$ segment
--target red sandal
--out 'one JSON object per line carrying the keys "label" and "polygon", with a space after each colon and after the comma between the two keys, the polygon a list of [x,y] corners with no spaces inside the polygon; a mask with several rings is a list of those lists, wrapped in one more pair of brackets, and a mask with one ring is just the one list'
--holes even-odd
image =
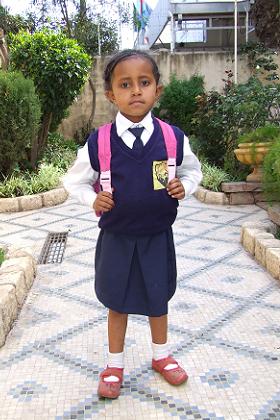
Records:
{"label": "red sandal", "polygon": [[[163,359],[157,360],[157,361],[153,359],[152,362],[152,368],[163,376],[166,381],[173,385],[179,385],[187,381],[188,377],[188,376],[185,370],[177,363],[175,359],[170,356],[168,357]],[[165,367],[170,364],[175,364],[178,366],[176,367],[166,371]]]}
{"label": "red sandal", "polygon": [[[120,390],[123,380],[123,369],[119,368],[107,367],[100,375],[99,383],[98,388],[98,393],[99,397],[101,397],[113,399],[117,398],[120,394]],[[110,376],[114,376],[118,378],[118,382],[105,382],[104,379],[105,378]]]}

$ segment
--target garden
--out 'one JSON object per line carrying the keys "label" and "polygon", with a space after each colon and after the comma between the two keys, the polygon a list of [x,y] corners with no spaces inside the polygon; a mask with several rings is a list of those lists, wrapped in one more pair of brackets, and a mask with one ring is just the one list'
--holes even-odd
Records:
{"label": "garden", "polygon": [[[232,81],[232,73],[228,71],[224,80],[224,87],[223,92],[211,91],[205,92],[202,76],[195,75],[188,80],[178,80],[174,75],[169,85],[165,89],[155,113],[159,116],[180,127],[189,135],[192,148],[202,163],[203,175],[202,186],[213,191],[221,191],[221,183],[226,182],[234,182],[250,180],[249,174],[252,166],[258,164],[260,159],[256,145],[266,143],[269,147],[266,154],[264,152],[263,173],[261,179],[262,187],[268,200],[274,200],[280,197],[280,114],[279,110],[280,98],[280,86],[276,81],[260,80],[259,73],[252,75],[246,83],[235,85]],[[249,143],[250,162],[241,161],[237,159],[238,144],[245,144]],[[269,78],[270,74],[265,75]]]}
{"label": "garden", "polygon": [[[6,198],[39,193],[56,188],[60,183],[61,178],[73,161],[80,143],[77,139],[65,139],[58,131],[59,124],[67,115],[68,109],[80,92],[89,76],[94,51],[89,51],[83,37],[70,38],[65,31],[60,31],[45,27],[30,31],[21,23],[13,21],[11,16],[2,20],[10,30],[7,36],[9,52],[9,65],[6,70],[0,70],[0,94],[1,98],[0,119],[0,198]],[[244,45],[240,53],[247,58],[252,74],[246,83],[234,84],[232,71],[225,71],[224,87],[222,92],[205,90],[203,77],[197,73],[187,80],[180,80],[174,74],[154,110],[154,114],[179,127],[188,134],[192,148],[202,163],[203,177],[202,186],[212,191],[221,191],[221,183],[251,180],[252,175],[258,177],[252,180],[260,181],[267,200],[271,201],[280,200],[280,85],[278,81],[278,68],[273,59],[274,51],[266,47],[261,43]],[[116,47],[114,43],[106,49],[108,53]],[[263,160],[263,170],[257,173]],[[249,173],[254,166],[254,175]]]}
{"label": "garden", "polygon": [[73,139],[65,139],[57,130],[60,123],[67,115],[69,107],[77,97],[88,79],[94,56],[98,51],[100,41],[103,53],[109,53],[119,48],[115,21],[98,16],[83,2],[76,5],[76,9],[71,15],[64,2],[52,2],[61,7],[62,21],[54,15],[50,16],[52,3],[34,1],[36,13],[30,13],[25,16],[10,14],[8,10],[0,5],[0,27],[5,35],[1,39],[2,47],[7,44],[6,62],[0,62],[0,95],[1,99],[0,118],[0,198],[18,197],[23,195],[34,194],[53,189],[60,184],[61,177],[75,158],[79,143]]}

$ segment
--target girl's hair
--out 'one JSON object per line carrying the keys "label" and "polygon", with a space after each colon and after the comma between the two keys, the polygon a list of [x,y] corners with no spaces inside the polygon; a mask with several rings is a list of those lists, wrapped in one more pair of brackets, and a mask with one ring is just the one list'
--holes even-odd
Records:
{"label": "girl's hair", "polygon": [[117,64],[131,57],[139,57],[147,60],[151,63],[152,67],[152,71],[155,78],[157,84],[159,83],[160,75],[158,67],[153,57],[146,52],[141,50],[128,49],[121,51],[111,57],[105,68],[103,75],[105,90],[111,90],[111,84],[113,72]]}

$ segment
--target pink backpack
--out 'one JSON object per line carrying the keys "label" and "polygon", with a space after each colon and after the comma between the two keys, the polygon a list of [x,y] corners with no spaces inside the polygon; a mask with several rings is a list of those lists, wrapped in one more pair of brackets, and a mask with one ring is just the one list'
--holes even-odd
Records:
{"label": "pink backpack", "polygon": [[[98,157],[100,168],[100,176],[93,186],[96,193],[102,190],[103,191],[112,192],[111,179],[111,172],[110,168],[111,158],[110,135],[112,123],[101,126],[98,130]],[[176,161],[177,143],[175,135],[173,130],[170,125],[161,120],[156,118],[159,123],[163,133],[168,158],[167,162],[168,170],[168,182],[174,178],[176,173]],[[98,217],[102,214],[97,214]]]}

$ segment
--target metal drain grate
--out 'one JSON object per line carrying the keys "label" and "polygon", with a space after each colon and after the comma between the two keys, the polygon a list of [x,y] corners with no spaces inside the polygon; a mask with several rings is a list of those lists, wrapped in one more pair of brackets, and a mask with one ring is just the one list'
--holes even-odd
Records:
{"label": "metal drain grate", "polygon": [[67,240],[68,232],[49,232],[42,249],[38,260],[38,264],[61,263],[63,258],[63,256],[65,249]]}

